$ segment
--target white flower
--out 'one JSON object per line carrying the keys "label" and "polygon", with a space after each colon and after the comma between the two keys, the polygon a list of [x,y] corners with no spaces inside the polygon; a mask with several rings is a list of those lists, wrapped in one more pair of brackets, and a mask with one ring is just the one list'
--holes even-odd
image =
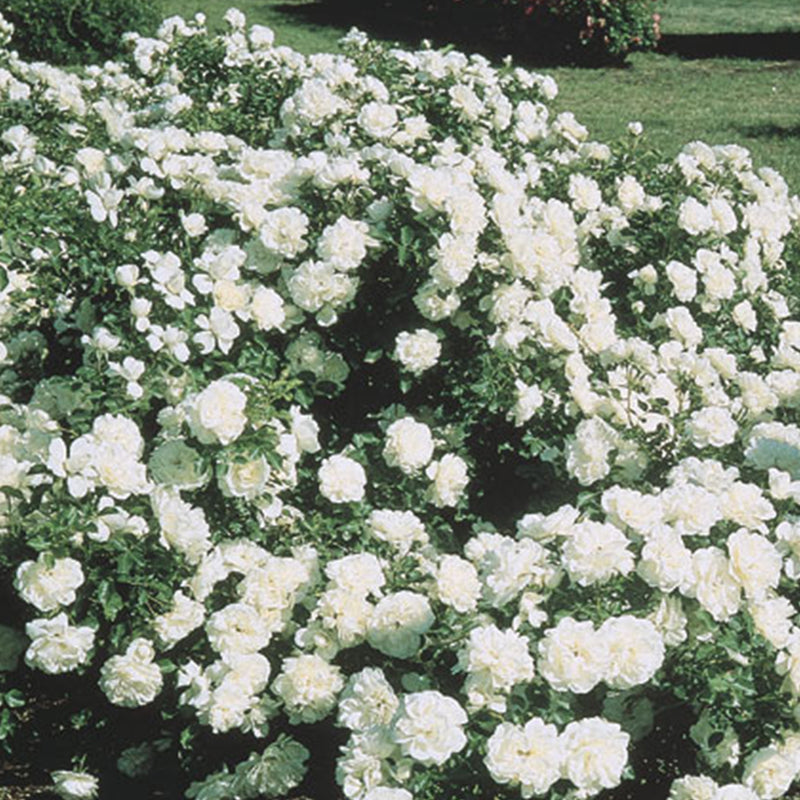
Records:
{"label": "white flower", "polygon": [[31,667],[40,669],[49,674],[59,674],[71,671],[89,662],[89,652],[94,645],[95,631],[87,626],[74,627],[69,624],[66,614],[62,612],[56,616],[49,619],[38,619],[26,624],[26,633],[31,642],[26,652],[25,661]]}
{"label": "white flower", "polygon": [[153,661],[155,654],[151,641],[143,638],[137,638],[131,642],[124,655],[111,656],[101,668],[100,687],[112,704],[127,707],[138,707],[151,702],[161,690],[163,679],[160,668]]}
{"label": "white flower", "polygon": [[711,406],[692,413],[688,423],[688,430],[693,442],[697,447],[702,448],[710,446],[719,448],[734,442],[738,431],[738,425],[728,410],[724,408]]}
{"label": "white flower", "polygon": [[502,695],[508,693],[516,684],[531,681],[534,673],[534,662],[529,652],[527,639],[513,630],[502,631],[493,624],[472,629],[465,648],[459,651],[459,668],[468,673],[464,689],[468,697],[469,708],[475,709],[487,706],[493,710],[501,712],[505,711],[506,703]]}
{"label": "white flower", "polygon": [[764,599],[772,590],[777,589],[781,574],[783,563],[780,553],[766,537],[740,528],[728,537],[727,545],[732,573],[742,586],[748,599]]}
{"label": "white flower", "polygon": [[430,629],[435,619],[428,600],[424,595],[405,590],[385,596],[376,606],[368,625],[367,638],[371,646],[383,653],[395,658],[409,658],[416,654],[421,644],[421,636]]}
{"label": "white flower", "polygon": [[418,329],[413,332],[401,332],[396,339],[396,346],[394,355],[404,368],[417,376],[434,366],[438,361],[441,351],[441,345],[435,333],[425,329]]}
{"label": "white flower", "polygon": [[446,454],[440,460],[431,462],[426,471],[426,475],[432,482],[428,492],[431,502],[439,508],[457,505],[469,481],[467,463],[459,456],[454,454]]}
{"label": "white flower", "polygon": [[381,560],[371,553],[356,553],[330,561],[325,568],[325,574],[337,588],[366,597],[370,594],[378,597],[386,581]]}
{"label": "white flower", "polygon": [[267,486],[267,482],[271,474],[271,469],[264,456],[258,456],[248,460],[233,460],[224,465],[219,476],[219,485],[223,495],[230,497],[242,497],[251,501],[264,492]]}
{"label": "white flower", "polygon": [[390,724],[400,702],[381,669],[375,668],[366,668],[351,676],[339,699],[337,724],[344,726],[354,731],[363,731],[378,725],[384,726]]}
{"label": "white flower", "polygon": [[435,596],[443,603],[453,608],[460,613],[468,613],[475,610],[481,594],[482,589],[477,570],[470,562],[455,555],[444,555],[439,562],[436,572]]}
{"label": "white flower", "polygon": [[286,308],[282,297],[273,289],[261,286],[255,289],[250,299],[249,310],[251,316],[260,330],[267,331],[275,329],[282,330],[286,319]]}
{"label": "white flower", "polygon": [[316,722],[326,717],[336,707],[337,697],[345,685],[338,666],[334,666],[317,655],[306,654],[285,659],[280,673],[273,683],[272,689],[285,704],[291,724]]}
{"label": "white flower", "polygon": [[383,456],[389,466],[399,467],[404,473],[411,475],[419,471],[429,463],[432,457],[434,449],[434,444],[431,432],[427,425],[417,422],[411,417],[405,417],[395,421],[387,428]]}
{"label": "white flower", "polygon": [[563,549],[563,562],[572,579],[583,586],[606,581],[619,574],[624,575],[630,573],[634,566],[634,555],[627,549],[629,542],[627,537],[614,525],[586,520],[573,526],[565,541]]}
{"label": "white flower", "polygon": [[318,474],[320,493],[326,498],[334,503],[358,502],[364,499],[367,480],[364,468],[356,461],[342,454],[330,456],[323,461]]}
{"label": "white flower", "polygon": [[784,796],[797,776],[797,765],[773,746],[754,751],[745,762],[742,783],[749,788],[755,791],[760,800],[775,800]]}
{"label": "white flower", "polygon": [[271,632],[265,619],[251,605],[239,602],[228,605],[210,615],[205,628],[211,646],[219,653],[254,653],[266,647],[271,637]]}
{"label": "white flower", "polygon": [[467,714],[457,701],[434,690],[428,690],[405,695],[402,699],[401,706],[393,724],[392,734],[395,742],[400,746],[403,753],[426,766],[442,766],[452,754],[460,751],[468,743],[462,727],[467,721]]}
{"label": "white flower", "polygon": [[726,621],[738,611],[741,603],[741,585],[733,576],[730,563],[722,550],[716,547],[706,547],[693,552],[692,560],[694,579],[694,592],[701,605],[718,621]]}
{"label": "white flower", "polygon": [[570,617],[565,617],[553,628],[547,630],[544,637],[539,643],[539,671],[552,687],[558,691],[570,691],[580,694],[587,693],[604,678],[608,670],[609,654],[607,642],[600,637],[590,621],[579,622]]}
{"label": "white flower", "polygon": [[520,785],[523,799],[535,795],[545,795],[553,784],[560,779],[565,753],[563,744],[554,725],[545,723],[542,719],[534,717],[523,726],[505,722],[500,723],[489,738],[486,745],[487,751],[484,761],[493,779],[500,784]]}
{"label": "white flower", "polygon": [[218,443],[226,445],[236,440],[244,431],[247,421],[245,410],[247,403],[247,396],[233,382],[222,379],[211,383],[198,394],[191,397],[188,402],[188,422],[193,434],[203,443]]}
{"label": "white flower", "polygon": [[50,773],[54,784],[53,792],[64,800],[92,800],[97,797],[99,789],[99,783],[97,778],[89,773],[83,772],[61,770]]}
{"label": "white flower", "polygon": [[173,605],[169,611],[156,617],[153,621],[153,626],[159,639],[169,648],[187,636],[193,631],[202,625],[205,618],[205,609],[202,603],[193,600],[185,595],[180,591],[176,591],[173,595]]}
{"label": "white flower", "polygon": [[36,562],[24,561],[17,569],[14,584],[23,600],[35,606],[39,611],[49,612],[72,603],[76,600],[76,590],[84,583],[84,576],[80,563],[72,558],[53,559],[40,552]]}
{"label": "white flower", "polygon": [[612,723],[598,717],[594,717],[571,722],[565,729],[561,736],[565,753],[563,773],[576,787],[584,798],[605,789],[613,788],[619,784],[628,759],[627,749],[630,737],[616,723]]}
{"label": "white flower", "polygon": [[422,544],[428,543],[428,535],[421,520],[412,511],[398,511],[383,509],[372,511],[368,519],[369,530],[377,539],[387,542],[395,548],[401,556],[407,555],[416,541]]}
{"label": "white flower", "polygon": [[663,661],[665,653],[664,643],[661,636],[652,622],[629,615],[608,618],[597,631],[597,636],[605,639],[609,654],[609,659],[604,681],[613,688],[628,689],[648,682],[660,667]]}

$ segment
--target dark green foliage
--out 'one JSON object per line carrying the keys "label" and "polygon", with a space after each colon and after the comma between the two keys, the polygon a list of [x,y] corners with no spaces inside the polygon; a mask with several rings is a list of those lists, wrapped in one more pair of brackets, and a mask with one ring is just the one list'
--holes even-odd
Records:
{"label": "dark green foliage", "polygon": [[0,13],[16,27],[11,46],[28,60],[45,60],[56,65],[101,62],[114,57],[121,51],[123,33],[133,31],[148,35],[154,33],[162,16],[160,0],[0,0]]}

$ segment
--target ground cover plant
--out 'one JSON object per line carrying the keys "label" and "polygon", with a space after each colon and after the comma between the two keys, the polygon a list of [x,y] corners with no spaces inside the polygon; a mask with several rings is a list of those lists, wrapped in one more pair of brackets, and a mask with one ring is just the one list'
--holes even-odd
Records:
{"label": "ground cover plant", "polygon": [[0,72],[1,325],[0,483],[4,500],[0,549],[0,740],[10,753],[26,752],[62,797],[178,795],[203,799],[285,797],[292,792],[367,800],[668,796],[673,800],[769,800],[787,795],[800,771],[800,631],[796,625],[800,544],[800,290],[800,202],[775,170],[758,167],[744,148],[691,142],[670,162],[642,147],[639,124],[613,147],[593,140],[572,113],[550,111],[559,89],[551,77],[451,50],[388,48],[354,31],[339,54],[301,55],[231,10],[224,36],[208,36],[201,21],[166,20],[156,38],[129,36],[127,59],[69,72],[2,50]]}

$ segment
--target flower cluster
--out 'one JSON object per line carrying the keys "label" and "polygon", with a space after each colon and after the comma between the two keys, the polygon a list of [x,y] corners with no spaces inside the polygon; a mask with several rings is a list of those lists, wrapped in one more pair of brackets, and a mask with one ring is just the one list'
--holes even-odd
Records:
{"label": "flower cluster", "polygon": [[[75,744],[102,775],[115,768],[131,781],[164,774],[198,800],[282,796],[306,780],[335,781],[348,800],[436,800],[472,786],[498,797],[591,797],[633,776],[676,800],[781,797],[800,773],[800,632],[795,584],[800,571],[800,203],[775,171],[754,168],[744,149],[691,143],[669,164],[642,150],[640,128],[614,147],[593,141],[572,114],[550,110],[558,89],[549,77],[453,51],[388,49],[352,31],[341,55],[301,56],[231,10],[226,34],[209,36],[202,18],[165,20],[156,38],[127,37],[128,59],[71,73],[0,50],[0,567],[11,616],[0,619],[0,687],[30,687],[33,670],[83,680],[92,710]],[[102,720],[132,707],[148,725],[119,733],[123,751],[104,761]],[[667,738],[692,751],[647,775],[639,752]],[[97,793],[93,776],[48,763],[61,792]]]}

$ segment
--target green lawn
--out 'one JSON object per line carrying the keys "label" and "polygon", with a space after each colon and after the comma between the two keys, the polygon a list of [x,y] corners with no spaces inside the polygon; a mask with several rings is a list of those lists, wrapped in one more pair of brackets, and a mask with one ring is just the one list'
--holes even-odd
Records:
{"label": "green lawn", "polygon": [[[546,68],[559,82],[558,110],[572,110],[598,140],[608,140],[623,135],[628,121],[642,121],[650,143],[672,158],[686,142],[699,139],[712,144],[738,143],[750,149],[758,165],[768,165],[782,172],[794,191],[800,191],[800,45],[795,60],[705,57],[683,58],[676,55],[633,54],[626,68]],[[707,39],[717,41],[713,34],[739,34],[730,40],[754,42],[768,54],[772,35],[788,31],[800,34],[800,0],[667,0],[663,5],[663,30],[672,44],[700,37],[700,55]],[[336,42],[349,28],[348,20],[337,20],[337,24],[325,24],[313,0],[240,0],[238,6],[251,21],[274,27],[279,42],[308,53],[336,49]],[[230,2],[226,0],[164,0],[168,12],[189,16],[201,9],[213,24],[218,24]]]}

